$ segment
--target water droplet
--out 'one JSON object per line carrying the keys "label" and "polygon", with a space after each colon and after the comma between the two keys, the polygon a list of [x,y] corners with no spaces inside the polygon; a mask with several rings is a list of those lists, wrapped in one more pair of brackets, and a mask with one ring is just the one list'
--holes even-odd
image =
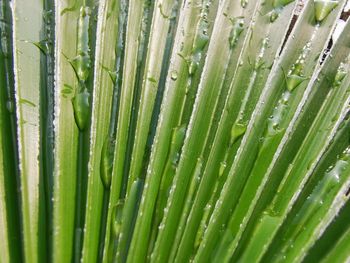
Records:
{"label": "water droplet", "polygon": [[263,59],[265,52],[266,48],[268,48],[269,38],[267,37],[262,40],[262,41],[260,50],[255,61],[254,68],[256,70],[260,69],[265,63],[263,60]]}
{"label": "water droplet", "polygon": [[113,160],[114,154],[113,156],[114,150],[114,141],[109,135],[105,140],[102,149],[100,165],[100,177],[105,189],[109,189],[110,188],[112,172],[113,164]]}
{"label": "water droplet", "polygon": [[43,18],[46,24],[50,24],[51,22],[51,21],[53,14],[53,10],[46,10],[48,11],[44,11],[43,16]]}
{"label": "water droplet", "polygon": [[118,75],[117,72],[118,71],[114,71],[108,70],[108,73],[113,83],[113,85],[115,85],[117,80]]}
{"label": "water droplet", "polygon": [[42,51],[44,55],[47,55],[49,52],[50,48],[49,44],[47,40],[42,40],[39,42],[33,42],[34,45],[40,49],[40,51]]}
{"label": "water droplet", "polygon": [[153,77],[148,77],[147,80],[153,83],[157,83],[157,80]]}
{"label": "water droplet", "polygon": [[315,18],[317,22],[322,22],[329,14],[338,4],[338,0],[314,0]]}
{"label": "water droplet", "polygon": [[84,88],[84,90],[75,95],[72,100],[73,107],[74,113],[75,121],[79,129],[82,131],[85,129],[89,121],[90,109],[90,105],[89,101],[90,97],[90,94],[86,88]]}
{"label": "water droplet", "polygon": [[85,53],[81,53],[73,59],[69,61],[73,68],[79,81],[86,82],[86,81],[88,78],[90,72],[91,66],[91,60],[89,55]]}
{"label": "water droplet", "polygon": [[220,163],[219,174],[220,177],[224,172],[226,168],[227,164],[226,165],[226,161],[224,161]]}
{"label": "water droplet", "polygon": [[6,103],[6,107],[9,112],[12,113],[14,112],[14,104],[13,100],[8,100]]}
{"label": "water droplet", "polygon": [[303,74],[303,70],[305,62],[305,60],[309,52],[311,47],[311,43],[309,41],[303,48],[301,53],[296,61],[292,66],[287,75],[286,78],[287,89],[290,91],[294,90],[297,87],[304,81],[307,79]]}
{"label": "water droplet", "polygon": [[209,40],[208,31],[208,21],[205,19],[207,10],[204,8],[201,14],[201,18],[198,23],[197,26],[197,33],[196,33],[192,49],[191,54],[189,61],[189,74],[192,75],[194,74],[199,66],[200,61],[202,57],[202,53]]}
{"label": "water droplet", "polygon": [[198,59],[194,59],[190,62],[189,69],[189,74],[191,75],[195,74],[195,73],[197,70],[199,66],[199,62]]}
{"label": "water droplet", "polygon": [[341,63],[337,71],[335,78],[334,77],[333,87],[339,87],[341,84],[347,73],[346,66],[346,64],[342,63]]}
{"label": "water droplet", "polygon": [[241,5],[242,8],[246,8],[248,3],[248,1],[246,0],[242,0],[240,1]]}
{"label": "water droplet", "polygon": [[171,72],[171,79],[174,81],[176,81],[178,76],[177,71],[176,72],[175,70]]}
{"label": "water droplet", "polygon": [[186,125],[184,124],[180,126],[175,128],[173,132],[171,141],[170,152],[169,157],[174,167],[176,167],[177,164],[179,160],[179,152],[183,143],[186,131]]}
{"label": "water droplet", "polygon": [[272,11],[271,11],[269,16],[271,24],[272,23],[279,17],[279,12],[275,10],[274,10]]}
{"label": "water droplet", "polygon": [[246,131],[247,125],[245,123],[237,122],[233,125],[233,126],[231,130],[231,142],[232,144],[236,142],[241,136],[243,136]]}
{"label": "water droplet", "polygon": [[83,5],[80,9],[80,13],[78,23],[78,36],[77,51],[77,55],[74,59],[69,59],[66,57],[73,68],[79,81],[86,82],[89,76],[91,67],[91,62],[89,44],[89,19],[91,12],[90,8]]}
{"label": "water droplet", "polygon": [[64,98],[66,98],[73,93],[73,87],[69,86],[71,85],[65,84],[64,83],[64,88],[62,88],[61,93]]}
{"label": "water droplet", "polygon": [[230,33],[229,40],[230,48],[234,48],[236,45],[238,41],[238,39],[240,35],[244,29],[244,19],[241,17],[236,18],[232,19],[232,28]]}
{"label": "water droplet", "polygon": [[292,74],[293,75],[288,75],[286,79],[287,89],[290,91],[292,91],[297,87],[304,81],[308,78],[306,78],[298,75]]}

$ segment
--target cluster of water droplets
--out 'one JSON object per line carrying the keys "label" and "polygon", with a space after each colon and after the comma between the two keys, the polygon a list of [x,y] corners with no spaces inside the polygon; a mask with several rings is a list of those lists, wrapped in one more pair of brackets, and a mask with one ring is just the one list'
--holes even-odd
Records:
{"label": "cluster of water droplets", "polygon": [[292,225],[285,234],[285,239],[286,244],[279,254],[279,257],[286,254],[293,249],[293,244],[296,244],[300,234],[306,230],[311,221],[320,223],[326,210],[321,208],[325,205],[328,206],[332,203],[330,201],[336,196],[345,179],[348,174],[350,162],[350,147],[347,147],[337,158],[334,164],[328,168],[324,175],[314,188],[312,192],[303,203],[297,214],[292,220],[291,225]]}
{"label": "cluster of water droplets", "polygon": [[308,42],[303,48],[301,54],[288,72],[286,77],[286,81],[287,89],[292,92],[295,88],[299,86],[301,83],[307,79],[304,75],[303,72],[305,61],[311,49],[311,42]]}
{"label": "cluster of water droplets", "polygon": [[270,39],[267,37],[265,37],[262,41],[260,50],[257,57],[255,61],[254,68],[254,70],[257,70],[261,68],[264,64],[263,58],[265,54],[265,52],[268,47]]}
{"label": "cluster of water droplets", "polygon": [[283,92],[281,97],[278,101],[273,111],[273,114],[269,117],[268,122],[268,124],[266,132],[265,137],[267,137],[275,135],[281,131],[280,129],[280,125],[289,107],[289,101],[291,96],[291,92],[287,90],[287,91]]}
{"label": "cluster of water droplets", "polygon": [[208,30],[209,28],[209,24],[208,17],[210,5],[212,0],[206,0],[203,4],[200,16],[200,18],[197,25],[197,32],[194,41],[189,61],[189,75],[191,76],[195,74],[199,66],[199,64],[203,55],[203,51],[209,40]]}
{"label": "cluster of water droplets", "polygon": [[233,49],[236,45],[240,36],[244,29],[244,18],[242,17],[238,17],[230,19],[232,23],[232,27],[229,38],[229,44],[231,49]]}
{"label": "cluster of water droplets", "polygon": [[78,87],[72,100],[73,107],[75,120],[78,127],[82,132],[85,129],[89,121],[90,109],[90,92],[87,86],[87,81],[90,74],[91,68],[91,61],[89,43],[89,28],[90,18],[91,12],[89,7],[81,6],[78,22],[78,36],[77,51],[77,55],[74,59],[69,59],[69,62],[73,68],[75,73],[78,80]]}
{"label": "cluster of water droplets", "polygon": [[311,44],[309,41],[304,47],[301,53],[296,61],[292,66],[285,77],[286,86],[286,90],[282,94],[275,107],[272,114],[268,120],[268,124],[265,136],[269,137],[275,135],[281,131],[281,124],[284,118],[288,111],[290,98],[293,96],[293,91],[303,82],[308,78],[304,76],[303,72],[306,58],[309,52],[310,52]]}
{"label": "cluster of water droplets", "polygon": [[261,42],[261,46],[257,55],[255,61],[253,65],[253,70],[252,70],[250,82],[248,87],[239,112],[239,115],[236,121],[233,125],[231,131],[231,136],[230,143],[231,145],[235,143],[238,139],[242,137],[246,131],[247,127],[247,121],[244,117],[247,105],[249,101],[249,98],[254,87],[258,70],[261,69],[264,64],[264,62],[263,58],[265,54],[265,52],[268,47],[269,41],[269,37],[264,37]]}

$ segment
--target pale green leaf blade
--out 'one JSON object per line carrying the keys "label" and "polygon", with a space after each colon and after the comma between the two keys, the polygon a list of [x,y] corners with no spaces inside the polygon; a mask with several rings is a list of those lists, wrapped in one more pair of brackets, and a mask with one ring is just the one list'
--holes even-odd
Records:
{"label": "pale green leaf blade", "polygon": [[[77,39],[77,22],[79,15],[79,9],[68,12],[66,8],[74,6],[77,2],[73,0],[67,1],[56,0],[55,4],[55,90],[54,131],[55,137],[54,160],[53,215],[52,261],[56,262],[69,261],[73,259],[73,251],[74,237],[76,233],[75,226],[76,193],[78,141],[79,130],[75,122],[73,108],[71,100],[74,94],[74,90],[77,86],[77,81],[76,76],[67,58],[72,58],[76,55]],[[64,92],[66,90],[68,91],[68,95]]]}
{"label": "pale green leaf blade", "polygon": [[46,243],[44,234],[45,228],[40,227],[45,217],[43,217],[44,202],[42,194],[43,188],[40,170],[40,165],[39,161],[40,157],[40,58],[41,52],[33,43],[41,41],[41,30],[43,26],[43,3],[40,1],[24,1],[18,0],[12,2],[13,26],[13,48],[14,66],[17,124],[18,147],[19,155],[19,162],[21,197],[24,251],[24,258],[26,262],[38,262],[45,261],[45,250]]}

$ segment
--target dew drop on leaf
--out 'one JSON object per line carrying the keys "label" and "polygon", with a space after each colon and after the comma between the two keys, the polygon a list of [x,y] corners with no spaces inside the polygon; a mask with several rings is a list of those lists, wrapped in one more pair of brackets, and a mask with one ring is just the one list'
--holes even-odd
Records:
{"label": "dew drop on leaf", "polygon": [[237,17],[239,18],[234,18],[232,21],[232,28],[230,33],[229,40],[230,48],[234,48],[236,45],[238,41],[239,37],[243,30],[244,24],[244,19],[241,17]]}
{"label": "dew drop on leaf", "polygon": [[12,113],[14,112],[14,104],[13,100],[8,100],[6,103],[6,107],[9,112]]}
{"label": "dew drop on leaf", "polygon": [[85,129],[88,123],[89,119],[90,109],[90,105],[89,101],[90,97],[90,94],[86,88],[81,92],[80,92],[73,97],[72,102],[74,111],[74,115],[75,121],[79,129],[82,131]]}
{"label": "dew drop on leaf", "polygon": [[171,74],[171,79],[174,81],[176,81],[178,76],[177,73],[177,71],[172,71]]}
{"label": "dew drop on leaf", "polygon": [[317,22],[322,22],[329,14],[338,4],[338,1],[336,0],[314,0],[315,18]]}
{"label": "dew drop on leaf", "polygon": [[246,8],[248,3],[248,1],[246,0],[241,0],[241,6],[242,8]]}
{"label": "dew drop on leaf", "polygon": [[109,189],[111,182],[112,171],[113,165],[113,160],[114,154],[113,156],[114,150],[114,144],[113,140],[109,135],[105,140],[104,144],[103,144],[101,156],[100,170],[100,174],[101,180],[105,188],[105,189]]}

